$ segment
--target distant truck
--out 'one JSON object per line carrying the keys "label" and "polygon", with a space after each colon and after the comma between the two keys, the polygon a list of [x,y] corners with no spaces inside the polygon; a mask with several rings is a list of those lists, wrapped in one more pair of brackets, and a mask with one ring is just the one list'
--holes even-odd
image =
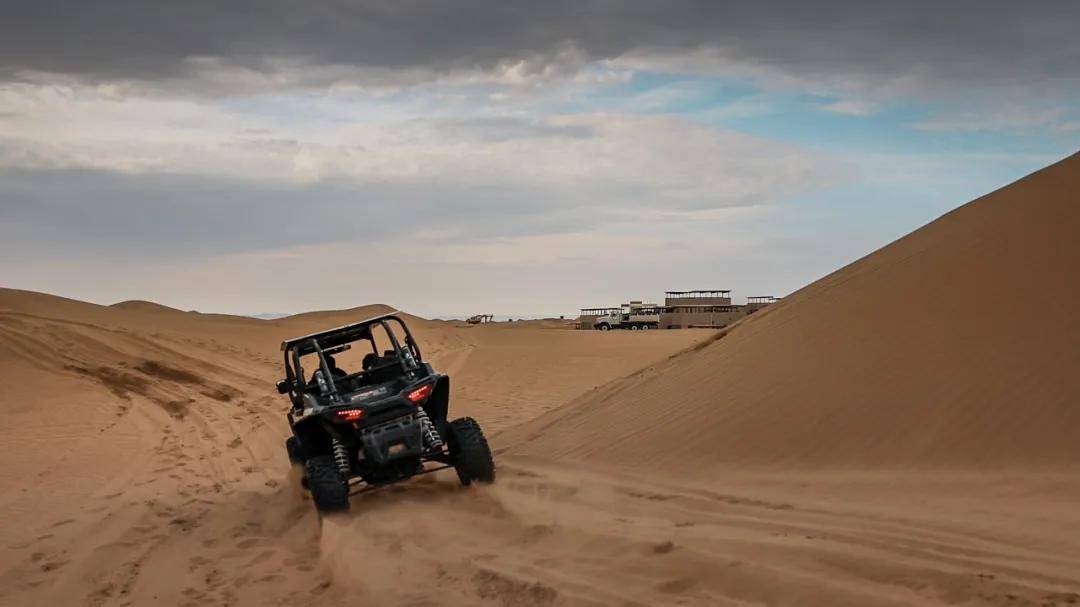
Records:
{"label": "distant truck", "polygon": [[596,318],[593,323],[593,327],[597,330],[606,331],[615,329],[645,330],[658,328],[660,320],[660,310],[657,305],[644,303],[637,301],[632,301],[628,304],[624,304],[620,309],[611,311]]}

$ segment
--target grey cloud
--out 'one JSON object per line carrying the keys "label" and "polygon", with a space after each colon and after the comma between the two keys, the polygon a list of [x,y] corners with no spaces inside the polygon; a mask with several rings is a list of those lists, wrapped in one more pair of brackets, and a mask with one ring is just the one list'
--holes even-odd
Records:
{"label": "grey cloud", "polygon": [[680,54],[703,48],[717,49],[723,59],[777,69],[803,78],[821,75],[882,83],[895,79],[915,79],[941,85],[1049,83],[1053,79],[1075,81],[1080,75],[1080,38],[1075,35],[1080,5],[1070,0],[1056,0],[1033,3],[972,1],[880,3],[850,0],[766,2],[555,0],[545,2],[497,0],[464,2],[236,0],[232,2],[113,0],[82,2],[40,0],[6,5],[0,24],[0,73],[12,78],[27,71],[43,71],[96,79],[166,80],[191,76],[194,57],[214,57],[226,64],[271,74],[280,68],[278,58],[309,66],[342,66],[438,74],[465,69],[490,69],[506,62],[520,62],[524,70],[543,71],[571,56],[586,61],[616,58],[632,52]]}
{"label": "grey cloud", "polygon": [[528,138],[568,138],[581,139],[591,137],[595,134],[595,128],[588,124],[555,124],[534,118],[530,119],[515,117],[484,117],[437,121],[435,126],[449,137],[462,137],[474,141],[497,142]]}
{"label": "grey cloud", "polygon": [[[35,170],[0,169],[0,253],[9,257],[56,257],[85,256],[123,258],[134,256],[161,259],[196,257],[324,243],[380,241],[423,231],[445,232],[474,241],[487,238],[572,231],[580,218],[567,202],[582,203],[581,198],[560,196],[552,192],[497,186],[459,186],[424,182],[408,183],[357,183],[341,180],[327,180],[310,184],[260,184],[245,180],[178,174],[128,174],[108,171],[51,169]],[[588,213],[597,218],[605,211],[594,208]]]}

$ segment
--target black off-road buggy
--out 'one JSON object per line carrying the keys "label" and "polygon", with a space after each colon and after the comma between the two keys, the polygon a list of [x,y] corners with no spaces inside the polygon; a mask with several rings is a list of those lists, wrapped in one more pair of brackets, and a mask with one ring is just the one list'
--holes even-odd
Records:
{"label": "black off-road buggy", "polygon": [[[462,485],[494,481],[495,468],[492,455],[479,423],[468,417],[448,421],[449,376],[436,372],[429,363],[424,362],[417,344],[403,319],[392,313],[282,342],[285,378],[277,382],[278,393],[289,395],[293,407],[287,416],[294,435],[285,441],[289,459],[304,470],[302,483],[310,491],[318,511],[347,510],[351,494],[453,466]],[[352,348],[354,344],[366,348],[360,369],[351,373],[337,368],[334,356]],[[304,362],[313,368],[310,379],[306,380]]]}

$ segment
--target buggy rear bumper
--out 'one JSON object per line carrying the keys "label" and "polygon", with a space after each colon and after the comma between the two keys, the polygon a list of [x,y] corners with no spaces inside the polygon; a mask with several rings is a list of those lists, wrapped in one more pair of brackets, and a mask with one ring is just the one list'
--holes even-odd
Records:
{"label": "buggy rear bumper", "polygon": [[405,458],[418,458],[422,452],[421,426],[415,415],[409,415],[363,429],[359,434],[360,442],[360,450],[365,460],[370,463],[381,467],[394,460]]}

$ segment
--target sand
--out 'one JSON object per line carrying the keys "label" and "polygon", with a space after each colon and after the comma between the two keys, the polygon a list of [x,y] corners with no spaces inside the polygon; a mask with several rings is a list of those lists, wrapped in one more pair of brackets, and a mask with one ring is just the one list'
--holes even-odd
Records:
{"label": "sand", "polygon": [[[0,289],[0,373],[8,389],[0,402],[6,423],[0,431],[0,604],[140,604],[320,602],[325,593],[368,595],[370,577],[341,574],[337,554],[362,549],[355,532],[327,533],[298,489],[283,453],[287,402],[271,388],[280,371],[280,339],[390,310],[386,305],[302,315],[274,321],[184,312],[142,301],[101,306],[35,293]],[[706,338],[705,333],[604,334],[543,327],[525,328],[499,323],[480,327],[412,318],[410,324],[429,359],[452,376],[454,414],[477,416],[492,433],[557,406],[597,386]],[[465,508],[468,519],[482,518],[490,492],[459,490],[450,473],[409,486],[415,493],[386,492],[385,501],[357,504],[356,513],[369,521],[374,503],[396,504],[384,524],[391,527],[416,524],[432,516],[414,513],[413,499],[428,507]],[[405,564],[383,554],[384,567]],[[433,576],[425,593],[440,588]]]}
{"label": "sand", "polygon": [[469,324],[410,319],[427,356],[453,376],[453,412],[477,417],[493,436],[500,471],[496,485],[461,489],[451,474],[440,473],[354,499],[351,513],[320,520],[298,486],[282,448],[286,402],[274,392],[281,339],[390,309],[381,305],[268,320],[178,311],[146,301],[101,306],[35,293],[0,289],[0,415],[0,605],[324,605],[1059,605],[1080,604],[1080,378],[1080,328],[1075,308],[1080,251],[1080,157],[1073,157],[959,209],[724,331],[593,332],[568,330],[561,323]]}
{"label": "sand", "polygon": [[[995,469],[1041,467],[1075,470],[1080,460],[1080,157],[1076,155],[960,208],[864,258],[804,288],[745,321],[730,334],[676,358],[648,368],[520,428],[513,438],[530,441],[514,452],[606,460],[678,474],[710,472],[718,464],[857,469],[866,467]],[[640,449],[642,439],[661,448]]]}

